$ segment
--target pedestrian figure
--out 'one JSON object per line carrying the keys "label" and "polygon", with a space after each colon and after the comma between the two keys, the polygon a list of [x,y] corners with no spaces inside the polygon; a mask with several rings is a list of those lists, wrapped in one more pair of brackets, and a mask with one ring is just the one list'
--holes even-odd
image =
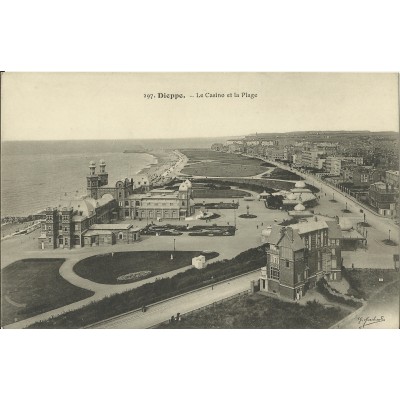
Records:
{"label": "pedestrian figure", "polygon": [[213,284],[212,286],[212,291],[213,289]]}
{"label": "pedestrian figure", "polygon": [[261,226],[263,226],[263,222],[262,221]]}
{"label": "pedestrian figure", "polygon": [[259,229],[259,225],[257,225],[257,229]]}

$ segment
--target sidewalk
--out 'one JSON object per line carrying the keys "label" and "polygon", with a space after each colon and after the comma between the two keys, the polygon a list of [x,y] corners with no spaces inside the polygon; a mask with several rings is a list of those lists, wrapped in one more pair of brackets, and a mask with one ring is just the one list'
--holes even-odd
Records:
{"label": "sidewalk", "polygon": [[208,287],[194,291],[184,295],[159,303],[154,306],[150,306],[144,314],[142,311],[136,311],[129,314],[92,325],[90,328],[99,329],[105,329],[116,328],[120,329],[141,328],[149,328],[168,320],[173,315],[179,313],[183,314],[197,309],[244,291],[250,288],[250,281],[255,280],[259,278],[259,271],[255,271],[243,276],[231,280],[227,282],[216,284],[212,287]]}

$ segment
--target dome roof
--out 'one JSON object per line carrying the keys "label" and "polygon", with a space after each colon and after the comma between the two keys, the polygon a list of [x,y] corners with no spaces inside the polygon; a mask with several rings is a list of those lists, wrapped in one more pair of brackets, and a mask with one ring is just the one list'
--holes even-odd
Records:
{"label": "dome roof", "polygon": [[92,159],[89,164],[89,166],[95,166],[96,165],[94,161]]}
{"label": "dome roof", "polygon": [[184,181],[179,187],[179,191],[187,191],[188,189],[188,187],[186,183]]}
{"label": "dome roof", "polygon": [[104,160],[102,158],[99,163],[101,165],[105,165],[106,164]]}
{"label": "dome roof", "polygon": [[187,179],[184,183],[186,184],[189,189],[190,187],[191,189],[192,185],[191,181]]}
{"label": "dome roof", "polygon": [[305,188],[305,186],[306,186],[304,181],[301,180],[301,181],[296,182],[295,187],[298,188]]}
{"label": "dome roof", "polygon": [[107,193],[103,195],[102,198],[104,201],[109,202],[114,200],[113,196],[111,194]]}
{"label": "dome roof", "polygon": [[352,229],[353,225],[352,223],[348,218],[342,217],[343,218],[339,218],[339,223],[341,230],[346,231],[348,231]]}
{"label": "dome roof", "polygon": [[298,197],[293,193],[289,193],[286,198],[289,200],[294,200]]}
{"label": "dome roof", "polygon": [[305,209],[304,205],[300,203],[298,204],[294,207],[295,212],[296,211],[304,211]]}

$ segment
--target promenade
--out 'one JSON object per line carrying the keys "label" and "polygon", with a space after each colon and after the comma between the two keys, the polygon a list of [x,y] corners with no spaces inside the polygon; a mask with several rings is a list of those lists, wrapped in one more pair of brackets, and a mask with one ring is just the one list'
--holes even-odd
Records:
{"label": "promenade", "polygon": [[118,317],[113,318],[90,326],[90,328],[101,329],[105,329],[116,328],[120,329],[139,328],[149,328],[168,320],[173,315],[179,313],[183,314],[195,310],[249,289],[251,280],[257,280],[260,272],[256,271],[249,274],[191,292],[159,303],[148,308],[146,312],[137,311]]}

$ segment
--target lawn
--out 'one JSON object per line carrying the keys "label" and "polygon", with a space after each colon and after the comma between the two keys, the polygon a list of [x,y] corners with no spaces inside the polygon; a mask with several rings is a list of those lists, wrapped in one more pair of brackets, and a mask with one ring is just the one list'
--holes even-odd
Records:
{"label": "lawn", "polygon": [[59,273],[59,269],[65,260],[60,258],[53,259],[26,259],[17,261],[4,268],[1,275],[2,281],[2,291],[1,295],[2,311],[2,317],[1,324],[2,326],[40,314],[75,302],[90,297],[93,293],[89,291],[76,287],[63,279]]}
{"label": "lawn", "polygon": [[288,302],[258,294],[247,295],[228,300],[202,310],[194,312],[186,316],[183,316],[182,321],[172,324],[165,323],[159,328],[207,329],[250,329],[306,329],[327,328],[335,323],[345,317],[348,313],[340,308],[326,307],[316,302],[310,302],[305,306],[294,303]]}
{"label": "lawn", "polygon": [[300,176],[295,173],[279,168],[275,168],[269,173],[264,174],[262,178],[280,179],[285,180],[300,180]]}
{"label": "lawn", "polygon": [[163,278],[150,283],[147,283],[135,289],[118,294],[113,295],[79,309],[64,314],[51,319],[33,324],[30,328],[79,328],[135,309],[140,307],[144,304],[149,305],[162,300],[214,283],[237,276],[241,274],[259,269],[265,264],[265,249],[263,245],[259,247],[247,250],[230,260],[223,260],[212,262],[203,269],[199,270],[194,268],[181,272],[170,278]]}
{"label": "lawn", "polygon": [[262,163],[260,160],[242,156],[242,155],[238,154],[217,152],[205,149],[185,149],[180,151],[187,156],[190,162],[199,162],[207,160],[214,161],[223,162],[233,164],[237,164],[246,163],[250,164],[255,162]]}
{"label": "lawn", "polygon": [[267,169],[261,160],[230,153],[222,153],[209,150],[199,149],[193,149],[189,150],[181,150],[181,152],[189,158],[189,162],[196,162],[187,166],[181,171],[183,174],[203,176],[219,176],[223,177],[236,176],[240,177],[256,175],[267,171]]}
{"label": "lawn", "polygon": [[266,171],[266,168],[261,166],[261,162],[254,163],[250,164],[244,162],[235,164],[230,163],[212,162],[205,162],[203,163],[199,163],[185,167],[181,172],[184,174],[196,176],[228,177],[245,177],[257,175]]}
{"label": "lawn", "polygon": [[[385,269],[381,270],[375,269],[356,269],[342,268],[343,275],[350,285],[350,288],[348,294],[358,298],[368,299],[369,298],[384,285],[389,282],[399,281],[399,271]],[[383,279],[380,283],[379,279]]]}
{"label": "lawn", "polygon": [[[135,280],[143,279],[160,274],[191,265],[193,257],[203,254],[201,251],[137,251],[133,252],[122,252],[103,254],[89,257],[80,261],[74,266],[74,270],[78,275],[82,277],[98,283],[109,284],[119,284],[130,283]],[[137,279],[118,280],[118,278],[128,274],[143,272],[150,272]],[[207,260],[217,257],[219,253],[213,252],[204,254]],[[175,253],[172,261],[171,259],[171,253]]]}
{"label": "lawn", "polygon": [[194,189],[193,192],[193,196],[195,199],[202,198],[241,198],[245,197],[250,196],[250,194],[241,190],[233,189],[211,189],[207,188],[205,189]]}

